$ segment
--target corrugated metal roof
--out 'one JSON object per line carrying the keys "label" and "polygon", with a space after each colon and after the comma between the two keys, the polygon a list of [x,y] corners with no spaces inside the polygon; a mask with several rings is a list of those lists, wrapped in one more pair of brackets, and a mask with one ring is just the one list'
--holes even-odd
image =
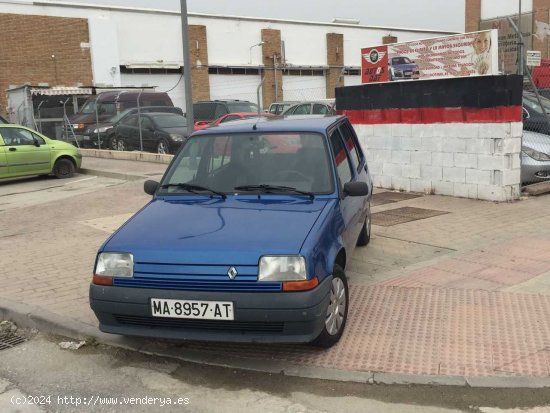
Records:
{"label": "corrugated metal roof", "polygon": [[87,95],[93,93],[91,88],[69,87],[53,87],[49,88],[35,88],[31,89],[31,94],[36,95],[38,94],[51,96],[62,95]]}

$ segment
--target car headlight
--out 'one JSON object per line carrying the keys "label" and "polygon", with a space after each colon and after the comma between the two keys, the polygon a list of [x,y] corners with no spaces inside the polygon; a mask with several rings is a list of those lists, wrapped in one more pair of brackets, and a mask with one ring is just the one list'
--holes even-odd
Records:
{"label": "car headlight", "polygon": [[179,134],[170,134],[171,139],[176,142],[182,142],[184,140],[184,136]]}
{"label": "car headlight", "polygon": [[93,133],[104,133],[111,129],[113,127],[111,126],[107,126],[103,127],[97,128],[93,130]]}
{"label": "car headlight", "polygon": [[522,146],[522,151],[524,154],[537,161],[550,161],[550,155],[525,146]]}
{"label": "car headlight", "polygon": [[305,258],[301,256],[263,256],[260,260],[258,281],[273,281],[277,282],[306,280],[307,278]]}
{"label": "car headlight", "polygon": [[100,276],[113,277],[133,277],[133,255],[129,253],[119,253],[105,252],[99,254],[96,265],[95,274]]}

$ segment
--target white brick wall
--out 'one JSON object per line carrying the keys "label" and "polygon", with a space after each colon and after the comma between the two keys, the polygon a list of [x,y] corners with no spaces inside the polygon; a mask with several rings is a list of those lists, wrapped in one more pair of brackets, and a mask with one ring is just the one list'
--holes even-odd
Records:
{"label": "white brick wall", "polygon": [[392,189],[497,201],[506,201],[518,198],[520,193],[520,159],[522,122],[495,124],[447,124],[413,125],[407,124],[361,125],[354,126],[365,151],[375,186]]}

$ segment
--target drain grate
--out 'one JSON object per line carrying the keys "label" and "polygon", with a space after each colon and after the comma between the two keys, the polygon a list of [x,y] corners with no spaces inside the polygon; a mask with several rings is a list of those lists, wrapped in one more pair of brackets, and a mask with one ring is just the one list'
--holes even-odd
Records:
{"label": "drain grate", "polygon": [[408,193],[402,192],[383,192],[377,193],[372,195],[371,202],[373,206],[388,204],[415,198],[421,197],[421,194]]}
{"label": "drain grate", "polygon": [[3,350],[12,348],[16,346],[23,343],[27,340],[23,337],[19,336],[15,334],[2,334],[4,335],[0,335],[0,351]]}
{"label": "drain grate", "polygon": [[442,211],[418,208],[410,207],[404,207],[372,214],[372,224],[380,226],[392,226],[412,221],[424,219],[441,215],[449,213],[448,212]]}

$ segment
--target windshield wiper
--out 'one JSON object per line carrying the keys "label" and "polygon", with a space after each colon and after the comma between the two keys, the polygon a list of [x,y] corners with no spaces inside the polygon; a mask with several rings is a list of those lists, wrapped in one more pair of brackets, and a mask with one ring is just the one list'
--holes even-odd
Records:
{"label": "windshield wiper", "polygon": [[227,198],[226,194],[206,187],[193,184],[185,183],[170,183],[168,184],[161,185],[161,188],[177,187],[188,191],[195,194],[200,194],[196,191],[207,191],[211,193],[219,196],[223,199]]}
{"label": "windshield wiper", "polygon": [[257,191],[262,191],[267,193],[271,193],[276,191],[287,192],[292,192],[309,196],[311,200],[314,199],[314,193],[300,190],[296,188],[287,186],[283,186],[264,184],[259,184],[255,185],[246,185],[234,187],[235,190],[252,191],[259,190]]}

